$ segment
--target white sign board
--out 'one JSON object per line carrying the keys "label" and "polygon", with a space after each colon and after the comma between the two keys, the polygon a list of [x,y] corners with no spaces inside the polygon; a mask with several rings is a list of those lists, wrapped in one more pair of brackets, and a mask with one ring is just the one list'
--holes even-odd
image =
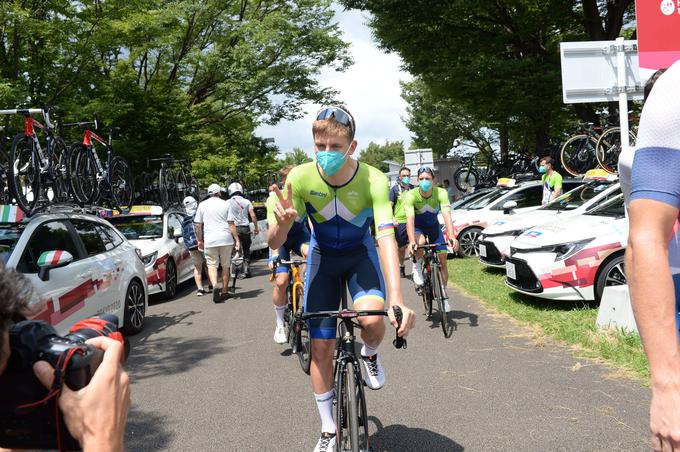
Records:
{"label": "white sign board", "polygon": [[414,149],[410,150],[404,150],[404,165],[410,169],[412,173],[417,173],[417,171],[420,167],[427,166],[433,167],[433,154],[432,149]]}
{"label": "white sign board", "polygon": [[564,42],[560,44],[563,96],[564,103],[613,102],[619,101],[619,93],[626,92],[628,99],[641,100],[643,96],[644,81],[641,80],[638,61],[637,40],[627,40],[623,43],[625,55],[625,86],[621,86],[618,82],[617,41]]}

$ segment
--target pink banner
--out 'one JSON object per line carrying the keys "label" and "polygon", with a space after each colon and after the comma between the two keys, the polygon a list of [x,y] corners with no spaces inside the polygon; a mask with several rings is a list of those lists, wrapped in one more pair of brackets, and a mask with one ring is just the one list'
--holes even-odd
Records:
{"label": "pink banner", "polygon": [[680,58],[680,0],[636,0],[637,31],[640,67],[654,70],[668,67]]}

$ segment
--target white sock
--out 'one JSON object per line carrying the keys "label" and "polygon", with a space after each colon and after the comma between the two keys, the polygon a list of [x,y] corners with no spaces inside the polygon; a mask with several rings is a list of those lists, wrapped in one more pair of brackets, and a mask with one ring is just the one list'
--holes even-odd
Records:
{"label": "white sock", "polygon": [[368,345],[364,343],[362,347],[360,352],[362,356],[370,357],[375,355],[376,353],[377,355],[377,346],[376,348],[369,346]]}
{"label": "white sock", "polygon": [[276,314],[276,318],[277,326],[283,326],[284,324],[284,315],[286,310],[286,306],[275,306],[274,309]]}
{"label": "white sock", "polygon": [[322,432],[336,434],[336,425],[333,419],[333,400],[335,393],[334,389],[322,394],[314,394],[315,396],[317,407],[321,418],[322,426]]}

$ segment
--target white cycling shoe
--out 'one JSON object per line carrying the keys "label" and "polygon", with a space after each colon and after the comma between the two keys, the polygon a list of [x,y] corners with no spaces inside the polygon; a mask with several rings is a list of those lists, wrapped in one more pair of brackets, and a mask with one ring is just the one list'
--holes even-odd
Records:
{"label": "white cycling shoe", "polygon": [[378,354],[376,354],[370,357],[360,356],[364,366],[364,381],[369,388],[375,390],[382,388],[384,385],[386,380],[385,373]]}
{"label": "white cycling shoe", "polygon": [[412,279],[415,285],[420,286],[424,285],[424,279],[423,277],[421,268],[419,263],[417,263],[413,265],[412,275]]}
{"label": "white cycling shoe", "polygon": [[278,344],[285,344],[287,341],[287,337],[284,326],[282,325],[276,327],[274,335],[274,341]]}
{"label": "white cycling shoe", "polygon": [[323,432],[321,435],[313,452],[336,452],[336,436],[335,434]]}

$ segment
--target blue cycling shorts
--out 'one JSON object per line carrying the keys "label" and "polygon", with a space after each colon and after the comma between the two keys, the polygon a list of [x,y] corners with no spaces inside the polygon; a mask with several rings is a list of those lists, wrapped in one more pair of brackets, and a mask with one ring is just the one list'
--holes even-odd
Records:
{"label": "blue cycling shorts", "polygon": [[441,227],[438,223],[437,225],[429,227],[420,227],[416,226],[415,229],[416,234],[421,234],[427,237],[429,244],[437,244],[441,245],[436,247],[436,251],[441,252],[447,252],[447,248]]}
{"label": "blue cycling shorts", "polygon": [[[302,246],[310,244],[310,235],[308,230],[305,228],[296,234],[288,237],[286,241],[278,250],[278,255],[281,260],[291,260],[291,251],[300,256],[302,256]],[[275,274],[288,273],[290,269],[290,265],[282,264],[277,267]]]}
{"label": "blue cycling shorts", "polygon": [[[367,234],[361,245],[355,249],[339,251],[329,251],[320,249],[313,236],[307,261],[307,272],[305,284],[305,297],[304,308],[305,312],[313,312],[339,310],[342,292],[341,281],[346,280],[349,291],[349,295],[354,302],[371,297],[384,303],[385,299],[385,285],[379,263],[377,252],[371,236]],[[309,321],[310,334],[312,339],[336,339],[336,319],[332,318],[325,319],[313,319]]]}

